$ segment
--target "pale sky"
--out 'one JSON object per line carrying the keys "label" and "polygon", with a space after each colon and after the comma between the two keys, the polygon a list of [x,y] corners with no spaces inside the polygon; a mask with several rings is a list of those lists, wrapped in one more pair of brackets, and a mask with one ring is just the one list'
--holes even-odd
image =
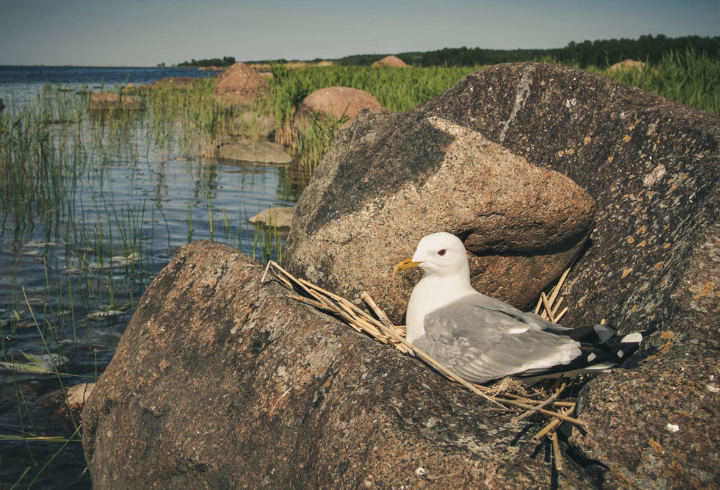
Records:
{"label": "pale sky", "polygon": [[572,41],[638,37],[647,34],[677,37],[689,35],[720,36],[720,0],[627,0],[623,1],[563,0],[510,0],[494,2],[475,0],[358,0],[350,1],[236,0],[0,0],[0,66],[13,64],[151,66],[164,62],[169,65],[192,59],[234,56],[237,60],[337,58],[354,54],[392,54],[410,51],[425,51],[461,46],[495,49],[535,48],[559,48]]}

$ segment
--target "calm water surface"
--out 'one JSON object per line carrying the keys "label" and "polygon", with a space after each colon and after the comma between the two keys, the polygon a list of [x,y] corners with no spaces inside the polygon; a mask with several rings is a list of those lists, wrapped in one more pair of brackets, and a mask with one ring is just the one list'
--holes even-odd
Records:
{"label": "calm water surface", "polygon": [[[198,239],[209,239],[235,247],[260,259],[262,244],[283,238],[248,225],[247,218],[270,206],[294,204],[302,189],[291,177],[293,168],[195,158],[182,152],[171,135],[160,144],[152,134],[153,114],[149,110],[118,129],[111,121],[97,120],[85,114],[78,123],[49,125],[49,143],[68,146],[56,153],[77,155],[56,165],[58,175],[37,178],[51,190],[32,182],[20,201],[5,197],[0,204],[0,323],[2,338],[0,362],[0,444],[0,486],[7,487],[20,480],[19,489],[27,486],[47,462],[54,459],[35,481],[34,488],[88,488],[90,484],[80,443],[70,442],[61,452],[62,443],[32,440],[33,436],[72,436],[73,424],[55,415],[47,395],[65,386],[94,381],[106,367],[143,291],[181,246]],[[212,76],[212,72],[178,69],[138,68],[0,67],[0,96],[7,106],[1,117],[12,118],[47,97],[42,87],[54,84],[53,95],[75,105],[76,89],[97,90],[131,82],[137,85],[170,76]],[[11,158],[0,153],[0,167]],[[38,368],[51,373],[23,372]],[[14,435],[22,440],[7,440]]]}

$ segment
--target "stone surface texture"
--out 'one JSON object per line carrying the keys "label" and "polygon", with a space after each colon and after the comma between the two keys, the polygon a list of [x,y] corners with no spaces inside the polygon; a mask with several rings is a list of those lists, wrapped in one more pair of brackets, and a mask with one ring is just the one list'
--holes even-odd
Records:
{"label": "stone surface texture", "polygon": [[385,311],[396,323],[400,323],[411,291],[420,273],[392,274],[393,265],[413,254],[416,245],[423,236],[437,231],[450,230],[461,236],[470,253],[471,277],[477,289],[520,306],[528,306],[552,280],[557,279],[577,255],[591,229],[595,205],[589,195],[569,179],[556,172],[536,167],[478,133],[438,117],[428,117],[420,112],[397,114],[386,111],[364,111],[350,129],[340,134],[299,201],[284,260],[291,272],[360,304],[363,290],[380,300]]}
{"label": "stone surface texture", "polygon": [[183,248],[147,289],[110,365],[100,378],[83,412],[83,443],[94,488],[362,488],[366,487],[519,488],[549,487],[554,480],[567,487],[587,487],[591,481],[579,471],[553,476],[550,464],[522,432],[528,423],[510,423],[511,415],[497,413],[471,393],[443,379],[413,359],[356,332],[312,308],[287,298],[286,291],[274,282],[260,283],[263,267],[232,248],[203,241]]}
{"label": "stone surface texture", "polygon": [[218,79],[213,91],[216,98],[221,103],[246,105],[251,103],[260,95],[264,94],[270,89],[267,80],[260,75],[255,69],[243,63],[238,62],[234,64],[226,70],[218,74]]}
{"label": "stone surface texture", "polygon": [[374,96],[362,90],[346,87],[327,87],[316,91],[308,95],[300,104],[295,114],[294,126],[297,131],[305,131],[311,123],[311,115],[314,113],[323,118],[330,116],[337,120],[345,117],[345,121],[340,127],[345,128],[349,127],[362,109],[373,108],[380,108],[381,105]]}

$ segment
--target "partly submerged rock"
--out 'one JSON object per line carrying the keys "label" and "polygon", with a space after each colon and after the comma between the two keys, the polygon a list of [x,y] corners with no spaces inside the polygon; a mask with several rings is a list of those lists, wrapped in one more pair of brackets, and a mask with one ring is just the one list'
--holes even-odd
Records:
{"label": "partly submerged rock", "polygon": [[287,292],[275,282],[260,283],[264,267],[232,248],[204,241],[183,248],[153,282],[142,298],[107,370],[101,376],[83,412],[83,445],[94,488],[296,488],[424,487],[432,484],[443,488],[498,487],[528,488],[549,487],[554,481],[567,488],[587,488],[591,482],[576,469],[553,475],[551,463],[536,453],[526,429],[530,424],[511,422],[513,415],[496,412],[488,403],[426,368],[418,361],[374,341],[310,307],[287,298]]}
{"label": "partly submerged rock", "polygon": [[116,93],[92,92],[89,96],[89,109],[94,111],[111,110],[115,110],[119,109],[126,110],[142,110],[144,107],[141,99],[134,96],[124,95],[122,96]]}
{"label": "partly submerged rock", "polygon": [[81,383],[76,385],[70,386],[63,390],[57,390],[45,395],[38,400],[38,404],[52,411],[66,426],[71,427],[81,423],[82,411],[87,400],[95,387],[95,383]]}
{"label": "partly submerged rock", "polygon": [[277,229],[289,230],[290,228],[295,210],[295,206],[288,206],[284,207],[273,207],[262,211],[247,220],[252,224],[259,224],[265,226],[279,228]]}
{"label": "partly submerged rock", "polygon": [[520,306],[528,306],[550,282],[558,278],[578,254],[591,228],[595,209],[593,199],[572,181],[558,173],[537,167],[478,133],[438,117],[428,117],[420,111],[398,114],[387,111],[363,112],[350,130],[341,132],[299,200],[283,263],[294,274],[359,303],[363,290],[380,299],[386,312],[398,324],[419,273],[402,275],[392,274],[393,265],[412,255],[419,239],[433,232],[447,230],[459,234],[470,252],[471,278],[477,289]]}
{"label": "partly submerged rock", "polygon": [[294,126],[297,131],[306,131],[312,122],[312,115],[315,114],[323,120],[331,117],[338,121],[342,121],[341,127],[346,128],[350,126],[362,109],[382,107],[374,96],[362,90],[348,87],[327,87],[316,91],[308,95],[298,107],[294,121]]}
{"label": "partly submerged rock", "polygon": [[218,149],[217,156],[220,158],[243,161],[264,163],[269,164],[287,164],[292,162],[292,157],[286,153],[282,145],[275,144],[268,141],[258,141],[245,139],[223,145]]}
{"label": "partly submerged rock", "polygon": [[214,87],[213,92],[217,100],[222,103],[237,104],[249,104],[258,97],[268,92],[269,88],[268,82],[253,68],[243,63],[238,62],[234,64],[226,70],[218,74],[218,80]]}

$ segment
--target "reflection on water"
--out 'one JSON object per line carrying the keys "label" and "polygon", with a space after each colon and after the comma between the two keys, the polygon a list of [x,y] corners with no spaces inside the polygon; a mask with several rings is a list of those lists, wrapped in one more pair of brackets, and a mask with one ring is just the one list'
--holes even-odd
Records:
{"label": "reflection on water", "polygon": [[[179,133],[188,129],[155,119],[152,109],[116,120],[111,117],[90,118],[84,108],[83,96],[72,92],[44,91],[30,85],[0,116],[0,188],[0,342],[0,435],[5,439],[0,446],[0,485],[28,484],[48,461],[53,460],[37,481],[42,486],[90,487],[80,444],[72,441],[54,457],[64,443],[29,440],[36,436],[71,436],[76,430],[73,421],[53,414],[57,408],[46,402],[48,394],[65,386],[94,381],[106,367],[143,291],[182,245],[204,238],[235,247],[261,260],[275,256],[283,236],[251,226],[246,219],[271,206],[294,205],[308,178],[291,168],[189,157],[179,146],[188,137]],[[26,121],[30,105],[34,115]]]}

